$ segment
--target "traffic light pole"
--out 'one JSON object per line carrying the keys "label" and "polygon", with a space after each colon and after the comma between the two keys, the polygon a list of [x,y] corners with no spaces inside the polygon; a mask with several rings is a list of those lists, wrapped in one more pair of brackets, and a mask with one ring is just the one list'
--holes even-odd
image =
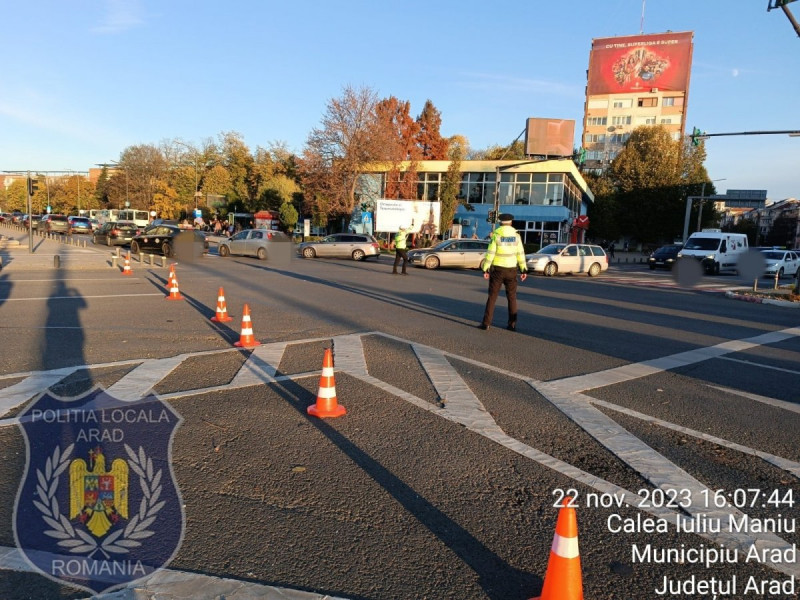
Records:
{"label": "traffic light pole", "polygon": [[758,135],[781,134],[792,136],[800,136],[800,130],[787,130],[765,131],[751,131],[727,133],[710,133],[702,132],[696,128],[695,128],[690,136],[694,145],[698,144],[699,140],[704,140],[710,137],[747,135]]}
{"label": "traffic light pole", "polygon": [[28,228],[29,254],[33,253],[32,219],[32,181],[30,175],[30,170],[27,173],[27,204],[28,224]]}

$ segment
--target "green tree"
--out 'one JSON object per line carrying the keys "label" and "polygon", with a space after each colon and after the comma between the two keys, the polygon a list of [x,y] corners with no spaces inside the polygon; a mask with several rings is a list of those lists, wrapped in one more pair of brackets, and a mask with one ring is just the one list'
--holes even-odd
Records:
{"label": "green tree", "polygon": [[299,216],[297,211],[293,204],[286,202],[279,208],[280,220],[287,232],[292,232],[297,224]]}
{"label": "green tree", "polygon": [[228,201],[240,204],[248,211],[253,211],[253,200],[256,196],[256,191],[252,184],[252,178],[254,159],[240,133],[232,132],[220,134],[220,147],[222,155],[223,166],[227,169],[230,179],[230,189]]}
{"label": "green tree", "polygon": [[768,246],[775,246],[791,248],[793,244],[793,239],[797,224],[797,217],[790,216],[787,211],[779,215],[773,220],[772,225],[764,240],[764,244]]}
{"label": "green tree", "polygon": [[594,195],[594,201],[588,205],[587,214],[590,220],[587,236],[597,241],[606,240],[618,240],[622,233],[619,220],[619,209],[616,192],[613,182],[605,175],[594,175],[586,173],[584,177]]}
{"label": "green tree", "polygon": [[440,191],[440,232],[449,231],[453,223],[454,216],[459,204],[464,203],[466,199],[459,199],[461,187],[461,165],[463,154],[463,148],[459,145],[454,145],[451,149],[449,154],[450,164],[442,180]]}
{"label": "green tree", "polygon": [[617,213],[620,230],[625,234],[634,236],[637,240],[652,243],[674,238],[682,232],[688,183],[687,178],[689,172],[696,178],[698,168],[695,162],[688,161],[695,156],[685,151],[683,140],[673,140],[670,133],[663,125],[637,127],[632,133],[628,141],[609,167],[608,174],[616,189]]}

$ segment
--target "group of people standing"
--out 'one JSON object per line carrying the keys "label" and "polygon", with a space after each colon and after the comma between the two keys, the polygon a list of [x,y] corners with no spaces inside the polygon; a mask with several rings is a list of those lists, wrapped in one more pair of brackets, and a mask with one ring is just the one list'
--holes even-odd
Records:
{"label": "group of people standing", "polygon": [[[478,327],[484,331],[489,329],[492,322],[495,305],[501,288],[505,288],[508,305],[508,313],[507,330],[516,331],[518,311],[516,294],[518,284],[517,275],[523,283],[527,277],[527,267],[524,248],[520,235],[512,225],[513,216],[505,212],[499,216],[500,226],[493,231],[487,251],[481,266],[485,279],[489,280],[488,295],[482,320]],[[407,253],[409,228],[401,227],[394,237],[395,255],[392,274],[398,275],[398,266],[401,266],[400,274],[407,275],[408,257]]]}

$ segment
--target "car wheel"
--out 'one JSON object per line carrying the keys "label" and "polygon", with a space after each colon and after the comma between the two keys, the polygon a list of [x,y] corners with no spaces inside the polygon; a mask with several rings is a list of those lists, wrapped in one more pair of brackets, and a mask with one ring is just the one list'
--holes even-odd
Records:
{"label": "car wheel", "polygon": [[132,241],[130,247],[131,253],[134,254],[138,254],[140,249],[139,245],[136,241]]}
{"label": "car wheel", "polygon": [[544,275],[550,277],[548,276],[553,276],[557,274],[558,270],[556,263],[552,262],[550,262],[545,266],[544,271]]}
{"label": "car wheel", "polygon": [[258,248],[257,253],[257,258],[260,260],[266,260],[267,256],[266,250],[263,248]]}
{"label": "car wheel", "polygon": [[428,269],[437,269],[440,265],[440,260],[435,256],[430,256],[426,258],[424,265]]}
{"label": "car wheel", "polygon": [[168,243],[164,243],[162,247],[162,253],[163,253],[165,257],[169,258],[173,255],[173,251],[172,246]]}
{"label": "car wheel", "polygon": [[588,276],[593,277],[597,276],[601,272],[601,268],[599,264],[597,263],[593,263],[590,267],[588,271]]}
{"label": "car wheel", "polygon": [[220,245],[218,249],[218,252],[221,257],[227,257],[230,255],[230,251],[228,246],[224,245]]}
{"label": "car wheel", "polygon": [[305,247],[302,252],[302,256],[305,258],[315,258],[316,254],[314,249],[310,247]]}
{"label": "car wheel", "polygon": [[352,252],[352,259],[355,261],[359,261],[363,260],[365,256],[365,252],[363,250],[357,249]]}
{"label": "car wheel", "polygon": [[778,279],[782,279],[784,275],[784,271],[783,267],[781,267],[778,272]]}
{"label": "car wheel", "polygon": [[712,269],[712,274],[715,275],[719,275],[720,271],[720,265],[718,262],[714,262]]}

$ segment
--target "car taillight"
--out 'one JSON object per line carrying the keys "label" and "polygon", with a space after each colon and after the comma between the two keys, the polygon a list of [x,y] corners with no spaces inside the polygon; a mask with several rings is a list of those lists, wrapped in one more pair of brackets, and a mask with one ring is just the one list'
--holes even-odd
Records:
{"label": "car taillight", "polygon": [[120,230],[116,229],[112,229],[110,233],[113,235],[118,235],[120,234]]}
{"label": "car taillight", "polygon": [[371,246],[377,250],[379,250],[380,247],[378,243],[374,242],[370,244],[372,245]]}

